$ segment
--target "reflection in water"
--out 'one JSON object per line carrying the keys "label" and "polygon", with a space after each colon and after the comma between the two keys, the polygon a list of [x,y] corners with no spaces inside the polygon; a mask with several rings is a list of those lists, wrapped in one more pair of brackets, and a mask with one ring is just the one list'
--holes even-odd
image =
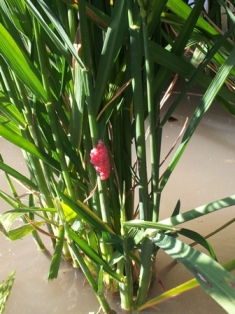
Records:
{"label": "reflection in water", "polygon": [[[178,200],[181,200],[181,213],[199,206],[234,194],[235,188],[235,169],[234,165],[235,159],[235,142],[234,131],[235,121],[218,104],[211,108],[206,116],[202,121],[186,151],[171,177],[162,195],[161,214],[161,219],[169,218]],[[15,268],[16,272],[16,280],[5,313],[44,314],[61,313],[81,314],[98,311],[99,305],[92,291],[79,270],[75,270],[63,261],[58,279],[47,283],[48,270],[50,262],[47,255],[37,250],[30,235],[18,242],[9,242],[0,233],[0,281]],[[200,287],[159,305],[146,313],[184,314],[225,313]],[[158,255],[156,266],[160,280],[156,280],[152,288],[152,297],[162,292],[163,286],[166,290],[192,278],[189,272],[182,266],[175,263],[168,267],[172,261],[162,250]],[[190,95],[190,102],[186,100],[184,106],[178,109],[174,115],[177,121],[169,121],[163,131],[163,143],[162,160],[167,153],[184,123],[186,117],[190,117],[198,102],[198,98]],[[205,236],[233,217],[233,207],[197,219],[187,224],[187,228],[191,228]],[[235,233],[234,228],[230,226],[219,234],[212,237],[210,241],[216,252],[219,262],[223,263],[234,257],[235,249],[234,237]],[[0,138],[1,152],[5,161],[9,164],[22,170],[24,166],[19,150],[13,147]],[[0,188],[7,192],[8,190],[3,172],[0,172]],[[123,312],[118,308],[119,300],[113,297],[113,304],[119,314]],[[1,201],[0,213],[11,208]],[[23,188],[19,186],[19,193],[24,192]],[[163,166],[167,165],[168,159]]]}

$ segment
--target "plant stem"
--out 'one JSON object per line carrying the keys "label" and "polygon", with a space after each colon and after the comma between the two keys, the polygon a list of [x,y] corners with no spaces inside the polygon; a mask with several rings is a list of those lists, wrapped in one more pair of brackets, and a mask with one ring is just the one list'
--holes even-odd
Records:
{"label": "plant stem", "polygon": [[139,187],[139,215],[140,219],[145,220],[151,220],[150,214],[148,210],[148,187],[147,172],[146,157],[145,136],[144,113],[143,88],[142,74],[141,70],[142,64],[142,48],[141,31],[140,33],[141,26],[141,22],[138,11],[139,11],[137,6],[133,5],[133,0],[129,0],[128,4],[129,4],[128,16],[130,32],[130,39],[131,61],[131,69],[133,94],[133,98],[135,119],[135,128],[136,150],[138,163],[139,181],[138,183]]}
{"label": "plant stem", "polygon": [[136,303],[137,307],[137,308],[143,304],[146,300],[148,293],[152,275],[152,269],[151,258],[153,249],[153,245],[152,241],[148,238],[144,238],[142,243],[141,250],[141,264],[140,273],[139,286]]}
{"label": "plant stem", "polygon": [[121,234],[123,238],[123,250],[124,258],[119,265],[119,270],[123,273],[125,273],[125,282],[119,284],[121,300],[121,307],[126,310],[131,310],[133,307],[133,287],[132,268],[130,256],[130,253],[128,245],[128,241],[127,237],[128,237],[125,226],[122,224],[126,221],[125,208],[125,183],[123,186],[123,193],[122,197],[120,196],[121,221]]}
{"label": "plant stem", "polygon": [[103,291],[100,291],[97,283],[92,274],[85,261],[84,256],[82,256],[73,240],[70,237],[69,228],[70,228],[65,218],[63,211],[60,204],[60,200],[56,199],[57,206],[60,216],[62,222],[64,226],[67,239],[68,245],[72,252],[72,256],[74,256],[85,276],[89,284],[92,288],[101,306],[104,313],[112,313],[112,310],[103,294]]}
{"label": "plant stem", "polygon": [[49,67],[49,65],[45,57],[47,53],[45,49],[43,49],[45,46],[43,40],[42,33],[40,33],[40,28],[38,24],[34,18],[33,23],[35,31],[36,45],[37,45],[39,61],[40,63],[43,85],[46,91],[47,95],[48,103],[46,104],[46,108],[49,116],[51,125],[52,133],[54,140],[58,157],[61,167],[62,171],[62,175],[66,185],[68,193],[71,198],[75,199],[75,197],[70,177],[63,150],[63,146],[60,139],[59,135],[58,126],[58,118],[55,112],[55,108],[53,106],[53,99],[51,93],[49,81],[48,81],[46,65]]}
{"label": "plant stem", "polygon": [[160,152],[161,142],[157,142],[156,129],[158,121],[156,121],[155,106],[153,96],[153,63],[150,58],[148,44],[147,25],[145,21],[142,21],[143,27],[142,25],[144,45],[145,63],[146,76],[147,90],[147,98],[149,121],[149,129],[150,153],[151,175],[152,175],[151,180],[151,191],[152,205],[151,209],[149,209],[152,221],[158,221],[159,209],[158,194],[159,174]]}

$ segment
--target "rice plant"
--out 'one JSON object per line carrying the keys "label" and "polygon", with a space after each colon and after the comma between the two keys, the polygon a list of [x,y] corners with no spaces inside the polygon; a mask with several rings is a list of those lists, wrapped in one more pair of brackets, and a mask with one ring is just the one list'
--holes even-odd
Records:
{"label": "rice plant", "polygon": [[[0,217],[0,231],[11,240],[19,239],[31,233],[39,249],[46,249],[39,234],[46,234],[51,240],[54,250],[47,280],[56,278],[62,258],[73,263],[74,267],[80,267],[98,299],[104,313],[114,313],[105,294],[106,288],[120,294],[122,308],[132,313],[154,305],[199,284],[230,314],[235,310],[234,277],[228,272],[235,267],[235,260],[223,267],[217,261],[213,249],[207,240],[195,231],[177,227],[181,223],[235,204],[235,196],[229,196],[181,214],[179,203],[172,210],[172,216],[163,221],[159,221],[161,194],[199,123],[216,98],[224,108],[234,115],[234,74],[235,52],[233,38],[235,22],[224,33],[204,14],[204,0],[198,0],[192,8],[182,0],[115,0],[86,1],[54,0],[1,0],[0,5],[0,111],[0,135],[21,149],[29,172],[28,177],[9,166],[6,161],[0,159],[0,167],[5,173],[13,195],[1,191],[1,196],[12,208]],[[189,90],[195,84],[205,87],[206,91],[192,117],[179,136],[179,142],[176,152],[163,173],[160,173],[163,128]],[[159,248],[163,250],[186,267],[197,280],[176,288],[151,300],[147,299],[151,282],[154,278],[154,264]],[[185,87],[164,115],[161,106],[162,95],[171,83],[174,74],[186,79]],[[209,256],[196,250],[176,238],[180,233],[200,244],[207,249]],[[28,196],[27,205],[18,194],[12,177],[23,185]],[[223,7],[230,20],[235,20],[225,1],[216,0],[218,8]],[[20,217],[24,223],[16,228],[11,225]],[[147,136],[149,141],[149,152],[146,143]],[[146,120],[149,128],[146,134]]]}

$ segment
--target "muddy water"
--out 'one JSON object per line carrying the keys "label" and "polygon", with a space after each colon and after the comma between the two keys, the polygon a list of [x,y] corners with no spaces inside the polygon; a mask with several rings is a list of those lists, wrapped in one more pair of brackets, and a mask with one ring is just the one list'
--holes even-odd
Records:
{"label": "muddy water", "polygon": [[[161,219],[167,218],[172,212],[179,198],[181,201],[181,212],[186,211],[220,198],[235,194],[235,120],[215,103],[201,123],[169,181],[162,195]],[[16,270],[16,278],[12,293],[6,307],[5,314],[32,314],[53,314],[74,313],[83,314],[99,310],[99,306],[90,288],[86,283],[81,273],[63,262],[58,279],[51,282],[47,282],[48,269],[50,264],[48,255],[37,250],[30,235],[17,242],[11,242],[7,240],[0,233],[0,282],[14,269]],[[168,301],[152,309],[148,313],[167,313],[179,314],[214,313],[219,314],[224,312],[200,287]],[[161,251],[157,259],[157,272],[160,277],[162,285],[156,280],[151,292],[152,296],[159,294],[163,288],[169,289],[191,278],[190,274],[180,265],[175,266],[166,273],[164,269],[172,260]],[[188,96],[173,116],[178,120],[167,123],[163,133],[163,158],[171,146],[184,123],[186,117],[190,117],[199,101],[200,96]],[[234,217],[234,206],[186,224],[186,228],[191,228],[200,233],[206,235]],[[234,226],[232,225],[210,239],[220,262],[224,263],[235,256]],[[22,171],[26,171],[20,151],[0,138],[1,152],[5,161],[11,165]],[[0,189],[8,191],[4,175],[0,171]],[[113,305],[117,313],[121,313],[118,299],[112,299]],[[0,213],[10,209],[1,199],[0,208]],[[23,192],[23,188],[19,187],[19,191]]]}

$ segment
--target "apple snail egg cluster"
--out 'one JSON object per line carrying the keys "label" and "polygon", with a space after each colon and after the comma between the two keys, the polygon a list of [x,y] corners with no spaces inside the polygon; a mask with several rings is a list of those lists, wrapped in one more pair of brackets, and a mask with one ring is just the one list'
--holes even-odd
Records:
{"label": "apple snail egg cluster", "polygon": [[110,171],[110,164],[108,151],[105,145],[102,140],[99,140],[97,145],[91,150],[90,155],[90,161],[94,166],[97,172],[99,173],[101,180],[105,180],[109,177]]}

